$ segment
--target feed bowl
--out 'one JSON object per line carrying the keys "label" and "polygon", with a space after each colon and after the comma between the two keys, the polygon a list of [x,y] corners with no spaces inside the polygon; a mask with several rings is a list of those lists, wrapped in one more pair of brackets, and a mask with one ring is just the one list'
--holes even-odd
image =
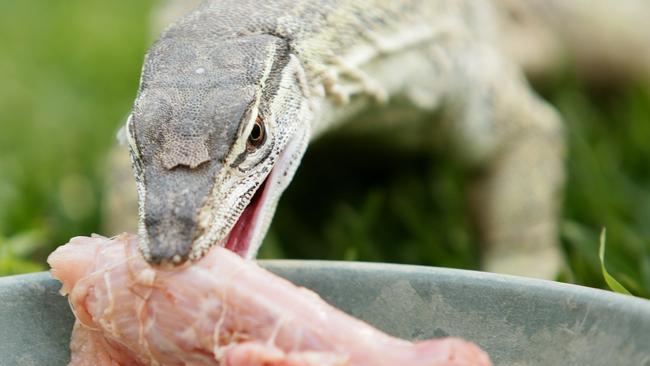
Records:
{"label": "feed bowl", "polygon": [[[416,266],[345,262],[311,261],[259,261],[263,266],[295,283],[315,290],[327,301],[352,315],[358,317],[395,336],[413,340],[453,335],[473,341],[487,351],[496,365],[650,365],[650,301],[579,286],[479,272]],[[58,294],[60,284],[46,273],[24,275],[0,278],[0,365],[65,365],[69,359],[68,345],[73,318],[66,299]]]}

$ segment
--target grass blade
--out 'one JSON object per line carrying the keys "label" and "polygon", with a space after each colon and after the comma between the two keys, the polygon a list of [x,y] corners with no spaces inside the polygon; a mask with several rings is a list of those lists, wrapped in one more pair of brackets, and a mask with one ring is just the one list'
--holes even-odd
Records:
{"label": "grass blade", "polygon": [[632,295],[625,287],[612,276],[610,275],[606,269],[604,261],[606,242],[606,230],[604,227],[600,235],[599,256],[601,267],[602,273],[607,284],[612,291],[623,294]]}

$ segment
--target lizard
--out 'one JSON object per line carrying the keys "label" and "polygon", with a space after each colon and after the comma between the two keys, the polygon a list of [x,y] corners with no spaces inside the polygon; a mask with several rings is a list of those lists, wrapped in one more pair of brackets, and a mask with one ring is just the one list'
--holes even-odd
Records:
{"label": "lizard", "polygon": [[151,47],[145,58],[138,94],[123,131],[130,153],[138,193],[140,249],[146,261],[156,265],[178,265],[200,258],[214,245],[224,246],[247,258],[255,258],[281,196],[291,180],[310,141],[371,106],[402,99],[421,112],[442,111],[448,137],[461,147],[469,163],[485,168],[475,194],[477,225],[486,248],[482,266],[489,271],[518,274],[523,268],[530,277],[552,278],[563,263],[556,236],[560,198],[564,179],[563,164],[565,152],[562,121],[556,110],[532,91],[520,67],[500,50],[493,4],[480,0],[304,0],[298,1],[206,0],[184,17],[173,23]]}

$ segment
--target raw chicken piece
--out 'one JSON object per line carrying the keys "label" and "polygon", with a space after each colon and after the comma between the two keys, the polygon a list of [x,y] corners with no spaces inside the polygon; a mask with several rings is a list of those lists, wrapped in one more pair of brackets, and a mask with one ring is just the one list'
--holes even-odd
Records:
{"label": "raw chicken piece", "polygon": [[70,303],[77,318],[71,342],[71,365],[138,365],[317,366],[374,366],[491,365],[488,356],[476,346],[463,340],[451,338],[413,343],[391,337],[332,307],[311,291],[298,287],[221,247],[214,248],[202,260],[174,269],[154,269],[143,260],[137,249],[136,236],[123,234],[112,239],[97,236],[73,238],[69,243],[58,248],[48,259],[53,276],[63,283],[61,294],[68,294]]}

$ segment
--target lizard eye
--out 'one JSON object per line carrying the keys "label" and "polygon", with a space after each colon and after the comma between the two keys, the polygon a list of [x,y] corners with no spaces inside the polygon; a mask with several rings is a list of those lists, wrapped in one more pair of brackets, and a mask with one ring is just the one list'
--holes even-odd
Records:
{"label": "lizard eye", "polygon": [[265,129],[264,124],[262,119],[258,116],[248,138],[247,144],[250,150],[259,147],[264,142],[265,138]]}

